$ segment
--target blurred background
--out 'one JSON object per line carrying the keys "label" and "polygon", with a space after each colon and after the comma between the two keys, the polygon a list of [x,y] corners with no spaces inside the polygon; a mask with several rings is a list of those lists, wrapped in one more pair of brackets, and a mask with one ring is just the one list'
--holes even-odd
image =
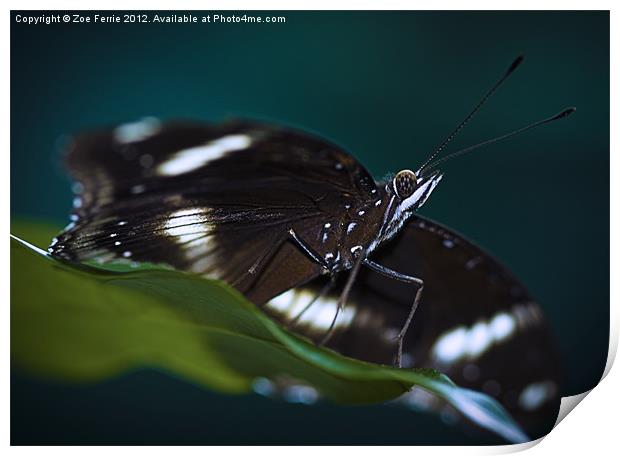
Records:
{"label": "blurred background", "polygon": [[[285,24],[57,24],[33,26],[16,23],[12,12],[11,39],[11,217],[66,224],[72,198],[69,181],[60,164],[60,152],[65,136],[85,129],[129,121],[146,115],[219,121],[228,117],[247,117],[273,121],[312,130],[346,147],[378,178],[391,171],[416,167],[466,114],[519,53],[526,54],[526,62],[462,133],[449,150],[479,142],[574,105],[579,109],[572,117],[444,164],[445,178],[421,212],[470,237],[509,266],[541,304],[556,336],[564,367],[564,395],[574,395],[597,385],[607,357],[609,318],[609,17],[606,12],[306,12],[251,13],[286,17]],[[59,443],[344,444],[478,443],[481,437],[443,423],[440,418],[385,405],[345,407],[323,404],[308,406],[278,402],[257,395],[229,396],[216,394],[160,371],[142,370],[93,385],[71,385],[35,378],[13,368],[11,386],[11,431],[13,444]]]}

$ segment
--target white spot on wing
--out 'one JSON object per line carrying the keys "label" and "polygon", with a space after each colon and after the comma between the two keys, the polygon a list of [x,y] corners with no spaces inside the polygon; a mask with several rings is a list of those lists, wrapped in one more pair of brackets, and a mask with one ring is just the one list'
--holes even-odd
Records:
{"label": "white spot on wing", "polygon": [[316,389],[310,386],[306,385],[294,385],[284,390],[284,398],[287,402],[294,403],[307,404],[307,405],[315,403],[319,398],[319,394]]}
{"label": "white spot on wing", "polygon": [[486,352],[490,347],[507,339],[517,330],[517,316],[504,312],[495,314],[489,321],[479,321],[470,327],[460,326],[444,333],[437,339],[432,348],[433,357],[439,362],[443,364],[447,364],[464,359],[476,359]]}
{"label": "white spot on wing", "polygon": [[538,408],[549,399],[555,395],[556,389],[555,383],[551,381],[544,381],[542,382],[534,383],[530,384],[523,390],[519,396],[519,404],[521,408],[528,411],[532,411]]}
{"label": "white spot on wing", "polygon": [[249,135],[235,134],[222,137],[202,145],[182,150],[176,153],[168,160],[164,162],[157,167],[157,173],[161,175],[172,176],[182,174],[193,171],[203,166],[209,162],[222,158],[228,153],[241,150],[246,149],[252,144],[252,139]]}
{"label": "white spot on wing", "polygon": [[139,194],[144,192],[146,188],[146,186],[142,184],[137,184],[139,185],[135,185],[130,188],[130,192],[133,194]]}
{"label": "white spot on wing", "polygon": [[444,247],[449,248],[453,248],[454,246],[454,242],[452,240],[448,239],[444,239],[443,242]]}
{"label": "white spot on wing", "polygon": [[277,391],[272,381],[268,379],[263,377],[259,377],[254,380],[252,384],[252,388],[256,393],[265,396],[270,397]]}
{"label": "white spot on wing", "polygon": [[357,245],[353,247],[350,250],[350,251],[353,255],[356,251],[361,250],[362,250],[363,247],[361,245]]}
{"label": "white spot on wing", "polygon": [[505,313],[499,313],[489,323],[493,336],[496,341],[501,341],[505,339],[510,336],[515,329],[516,324],[515,319],[511,316]]}
{"label": "white spot on wing", "polygon": [[[296,324],[297,326],[306,327],[319,331],[324,331],[328,330],[336,313],[338,302],[336,298],[326,297],[316,299],[308,309],[304,313],[299,316],[303,309],[315,299],[317,295],[307,290],[289,290],[271,299],[266,306],[273,311],[279,314],[286,320],[290,321],[298,317]],[[334,326],[335,329],[348,326],[352,321],[355,315],[356,310],[354,306],[349,303],[340,312]]]}
{"label": "white spot on wing", "polygon": [[520,328],[526,328],[530,327],[535,326],[542,320],[542,316],[538,307],[535,303],[527,302],[516,305],[513,310],[517,325]]}
{"label": "white spot on wing", "polygon": [[295,294],[294,290],[289,290],[273,298],[268,302],[267,306],[273,310],[275,310],[281,313],[286,313],[289,306],[291,306],[295,298]]}
{"label": "white spot on wing", "polygon": [[450,363],[458,359],[463,356],[464,349],[467,339],[468,330],[464,327],[459,327],[442,335],[435,343],[432,350],[433,356],[440,361],[444,363]]}
{"label": "white spot on wing", "polygon": [[178,243],[183,244],[190,243],[206,236],[213,228],[207,223],[207,215],[205,209],[195,208],[190,208],[173,212],[165,224],[164,229],[167,235],[175,237]]}
{"label": "white spot on wing", "polygon": [[209,256],[206,256],[196,261],[191,265],[190,270],[193,272],[204,275],[206,277],[217,279],[221,278],[221,272],[213,269],[214,263],[213,258]]}
{"label": "white spot on wing", "polygon": [[118,126],[113,132],[114,139],[119,143],[123,144],[127,144],[142,141],[157,134],[161,129],[161,124],[158,119],[151,117],[146,117],[136,122],[128,123]]}
{"label": "white spot on wing", "polygon": [[[204,256],[215,250],[215,245],[213,236],[209,234],[204,233],[182,246],[185,250],[186,257],[190,260],[194,260]],[[207,268],[208,265],[204,263],[211,263],[211,258],[204,258],[204,262],[200,263],[201,259],[197,264],[194,264],[192,269],[196,272],[201,272],[201,267]]]}
{"label": "white spot on wing", "polygon": [[465,263],[466,269],[471,270],[481,263],[482,259],[479,257],[475,257],[470,259]]}
{"label": "white spot on wing", "polygon": [[487,324],[483,322],[477,322],[469,331],[465,350],[468,358],[476,358],[487,350],[493,342],[493,336]]}

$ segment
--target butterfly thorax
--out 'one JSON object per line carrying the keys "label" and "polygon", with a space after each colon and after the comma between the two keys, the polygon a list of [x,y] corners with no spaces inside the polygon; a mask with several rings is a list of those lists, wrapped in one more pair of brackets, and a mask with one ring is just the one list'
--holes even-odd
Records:
{"label": "butterfly thorax", "polygon": [[359,254],[368,252],[376,237],[377,233],[383,222],[389,198],[384,188],[376,188],[369,192],[368,197],[363,200],[356,199],[345,196],[338,198],[338,202],[325,202],[325,206],[330,205],[329,210],[325,210],[326,215],[325,221],[321,226],[316,228],[316,232],[313,237],[313,241],[322,257],[330,267],[330,272],[335,272],[350,269]]}

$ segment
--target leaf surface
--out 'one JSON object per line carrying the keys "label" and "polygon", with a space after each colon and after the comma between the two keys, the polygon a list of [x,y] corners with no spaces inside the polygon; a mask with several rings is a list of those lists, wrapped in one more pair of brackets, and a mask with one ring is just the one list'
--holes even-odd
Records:
{"label": "leaf surface", "polygon": [[[96,381],[130,370],[148,367],[160,369],[217,391],[228,393],[248,393],[257,377],[290,378],[313,387],[323,396],[337,403],[356,404],[374,403],[394,399],[416,385],[444,399],[476,424],[500,435],[510,442],[528,441],[527,437],[499,403],[484,394],[455,386],[445,375],[430,369],[398,369],[355,360],[315,345],[279,326],[235,290],[224,283],[153,265],[114,265],[105,269],[89,265],[73,266],[61,263],[12,238],[11,243],[11,357],[13,365],[37,375],[73,381]],[[44,224],[18,223],[12,227],[13,234],[33,245],[46,246],[57,230]]]}

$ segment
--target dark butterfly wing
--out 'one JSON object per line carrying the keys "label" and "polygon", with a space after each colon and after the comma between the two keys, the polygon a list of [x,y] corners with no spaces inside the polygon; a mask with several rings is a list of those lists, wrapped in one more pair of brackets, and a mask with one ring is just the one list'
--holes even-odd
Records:
{"label": "dark butterfly wing", "polygon": [[[549,431],[555,422],[559,405],[559,386],[558,359],[550,332],[539,307],[524,288],[505,267],[463,237],[435,223],[418,216],[411,219],[402,232],[372,255],[373,260],[398,272],[424,279],[423,295],[405,340],[403,367],[434,367],[447,374],[459,385],[485,392],[498,399],[534,438]],[[395,338],[404,323],[413,300],[415,288],[365,269],[356,280],[347,306],[336,324],[336,331],[328,346],[348,356],[378,363],[393,364],[396,348]],[[330,292],[317,299],[300,318],[299,311],[321,292],[326,280],[320,279],[273,299],[267,306],[275,317],[289,322],[297,316],[293,329],[318,341],[331,318],[345,279],[341,278]]]}
{"label": "dark butterfly wing", "polygon": [[290,129],[252,122],[231,122],[216,124],[182,122],[161,124],[151,118],[140,122],[80,136],[71,142],[66,159],[67,166],[78,187],[72,222],[49,248],[53,255],[72,261],[126,259],[168,264],[174,267],[225,280],[237,287],[255,302],[260,303],[289,288],[300,284],[318,275],[322,269],[289,243],[282,241],[292,227],[301,238],[317,239],[324,217],[338,218],[343,199],[355,195],[364,199],[376,188],[374,182],[363,167],[342,149],[322,139]]}

